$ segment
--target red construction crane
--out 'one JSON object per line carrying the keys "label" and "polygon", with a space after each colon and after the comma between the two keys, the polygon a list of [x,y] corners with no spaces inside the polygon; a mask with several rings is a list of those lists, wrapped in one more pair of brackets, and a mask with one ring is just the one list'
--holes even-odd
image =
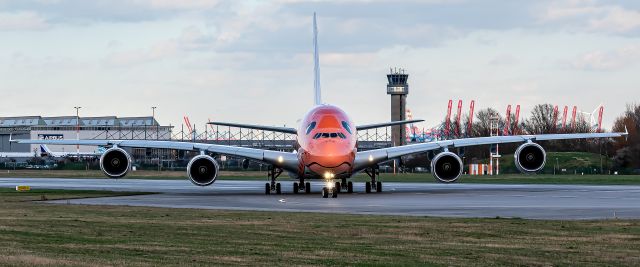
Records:
{"label": "red construction crane", "polygon": [[452,100],[449,100],[448,105],[447,113],[446,117],[445,128],[445,133],[444,131],[445,138],[447,138],[449,137],[450,121],[452,106]]}
{"label": "red construction crane", "polygon": [[576,119],[577,111],[577,106],[575,106],[573,107],[572,116],[572,120],[571,124],[572,130],[575,130]]}
{"label": "red construction crane", "polygon": [[190,135],[193,131],[192,126],[188,117],[186,116],[183,117],[183,118],[188,130],[189,130]]}
{"label": "red construction crane", "polygon": [[601,132],[602,128],[602,120],[603,116],[604,106],[601,106],[599,110],[598,121],[598,127],[597,132]]}
{"label": "red construction crane", "polygon": [[516,135],[518,134],[518,127],[520,112],[520,106],[519,103],[516,107],[515,119],[514,123],[514,127],[513,134]]}
{"label": "red construction crane", "polygon": [[473,122],[475,101],[473,99],[470,104],[470,110],[468,122],[467,131],[467,135],[468,137],[470,132],[471,133],[472,132]]}
{"label": "red construction crane", "polygon": [[566,128],[566,124],[568,112],[568,106],[565,106],[564,108],[563,115],[562,130],[564,131]]}
{"label": "red construction crane", "polygon": [[510,121],[511,109],[511,105],[508,105],[507,108],[506,114],[505,125],[503,129],[503,134],[504,136],[509,135]]}
{"label": "red construction crane", "polygon": [[457,138],[460,137],[461,133],[461,116],[463,101],[461,100],[458,101],[458,106],[456,118],[456,136]]}

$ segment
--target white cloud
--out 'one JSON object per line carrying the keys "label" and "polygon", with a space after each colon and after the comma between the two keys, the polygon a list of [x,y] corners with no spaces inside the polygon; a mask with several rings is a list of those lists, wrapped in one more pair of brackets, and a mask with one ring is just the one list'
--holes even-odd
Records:
{"label": "white cloud", "polygon": [[589,22],[592,29],[597,30],[603,30],[605,31],[622,33],[629,32],[640,28],[640,12],[633,10],[628,10],[618,7],[609,7],[603,16],[599,18],[593,19]]}
{"label": "white cloud", "polygon": [[43,30],[49,28],[49,26],[46,21],[46,19],[35,12],[27,11],[22,12],[8,13],[0,13],[0,30],[10,31],[31,30]]}
{"label": "white cloud", "polygon": [[206,8],[206,9],[215,7],[220,4],[220,0],[133,0],[133,2],[138,4],[147,5],[153,8],[164,9],[193,9],[197,10],[199,9]]}
{"label": "white cloud", "polygon": [[635,64],[640,58],[640,45],[632,45],[634,46],[629,46],[613,51],[595,51],[587,53],[573,60],[571,64],[573,68],[584,70],[607,70],[605,71],[621,69]]}
{"label": "white cloud", "polygon": [[554,3],[547,7],[539,17],[540,22],[545,23],[554,23],[565,22],[569,25],[578,25],[578,27],[591,31],[599,31],[611,33],[625,33],[640,29],[640,11],[629,9],[616,5],[603,5],[590,0],[570,0],[559,3]]}

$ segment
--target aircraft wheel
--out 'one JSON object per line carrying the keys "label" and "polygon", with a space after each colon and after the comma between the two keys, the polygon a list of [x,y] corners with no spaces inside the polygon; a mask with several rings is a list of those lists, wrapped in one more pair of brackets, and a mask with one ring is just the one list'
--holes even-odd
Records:
{"label": "aircraft wheel", "polygon": [[367,193],[371,193],[371,182],[366,182],[365,185],[365,192]]}
{"label": "aircraft wheel", "polygon": [[328,198],[328,191],[326,187],[323,187],[322,192],[322,198]]}
{"label": "aircraft wheel", "polygon": [[276,183],[276,194],[280,195],[281,193],[281,185],[280,183]]}
{"label": "aircraft wheel", "polygon": [[347,184],[347,192],[349,193],[353,193],[353,184],[350,180]]}
{"label": "aircraft wheel", "polygon": [[305,192],[306,194],[310,194],[311,192],[311,187],[310,182],[306,182],[305,185]]}
{"label": "aircraft wheel", "polygon": [[378,181],[376,185],[376,191],[378,192],[382,192],[382,182]]}
{"label": "aircraft wheel", "polygon": [[332,191],[332,198],[337,198],[339,190],[339,188],[334,188]]}
{"label": "aircraft wheel", "polygon": [[341,192],[341,186],[340,182],[335,182],[334,191],[339,192],[337,193]]}
{"label": "aircraft wheel", "polygon": [[266,183],[265,186],[265,193],[266,195],[270,195],[271,191],[271,188],[269,183]]}
{"label": "aircraft wheel", "polygon": [[293,185],[293,193],[296,194],[297,194],[299,190],[299,186],[297,182],[294,182]]}

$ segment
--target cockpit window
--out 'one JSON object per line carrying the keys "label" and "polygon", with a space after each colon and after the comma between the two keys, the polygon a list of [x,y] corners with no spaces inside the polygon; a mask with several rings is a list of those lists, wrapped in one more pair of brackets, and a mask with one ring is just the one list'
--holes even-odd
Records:
{"label": "cockpit window", "polygon": [[350,128],[348,123],[346,121],[342,121],[342,125],[349,134],[352,134],[351,128]]}
{"label": "cockpit window", "polygon": [[326,138],[335,138],[346,139],[346,135],[342,133],[338,132],[333,132],[335,133],[316,133],[313,137],[313,139]]}
{"label": "cockpit window", "polygon": [[314,121],[315,122],[311,122],[308,126],[306,130],[306,133],[307,135],[311,133],[310,132],[316,127],[316,122]]}

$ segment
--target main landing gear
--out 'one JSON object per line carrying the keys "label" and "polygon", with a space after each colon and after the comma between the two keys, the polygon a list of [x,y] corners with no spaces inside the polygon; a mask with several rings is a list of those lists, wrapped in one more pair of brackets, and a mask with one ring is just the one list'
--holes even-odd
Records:
{"label": "main landing gear", "polygon": [[298,182],[294,182],[293,185],[293,192],[294,194],[298,194],[300,192],[305,192],[306,194],[310,194],[311,192],[311,186],[309,182],[304,183],[304,178],[300,178],[299,180],[299,184]]}
{"label": "main landing gear", "polygon": [[275,194],[281,194],[281,184],[276,182],[277,177],[278,177],[282,174],[283,170],[279,168],[274,168],[273,166],[269,166],[268,172],[268,176],[270,180],[270,182],[265,184],[265,194],[268,195],[272,193],[273,192],[275,192]]}
{"label": "main landing gear", "polygon": [[371,181],[365,183],[365,192],[367,193],[371,193],[372,191],[373,190],[377,192],[382,192],[382,182],[380,181],[376,181],[379,176],[379,169],[377,165],[376,167],[367,169],[366,168],[365,172],[371,179]]}

